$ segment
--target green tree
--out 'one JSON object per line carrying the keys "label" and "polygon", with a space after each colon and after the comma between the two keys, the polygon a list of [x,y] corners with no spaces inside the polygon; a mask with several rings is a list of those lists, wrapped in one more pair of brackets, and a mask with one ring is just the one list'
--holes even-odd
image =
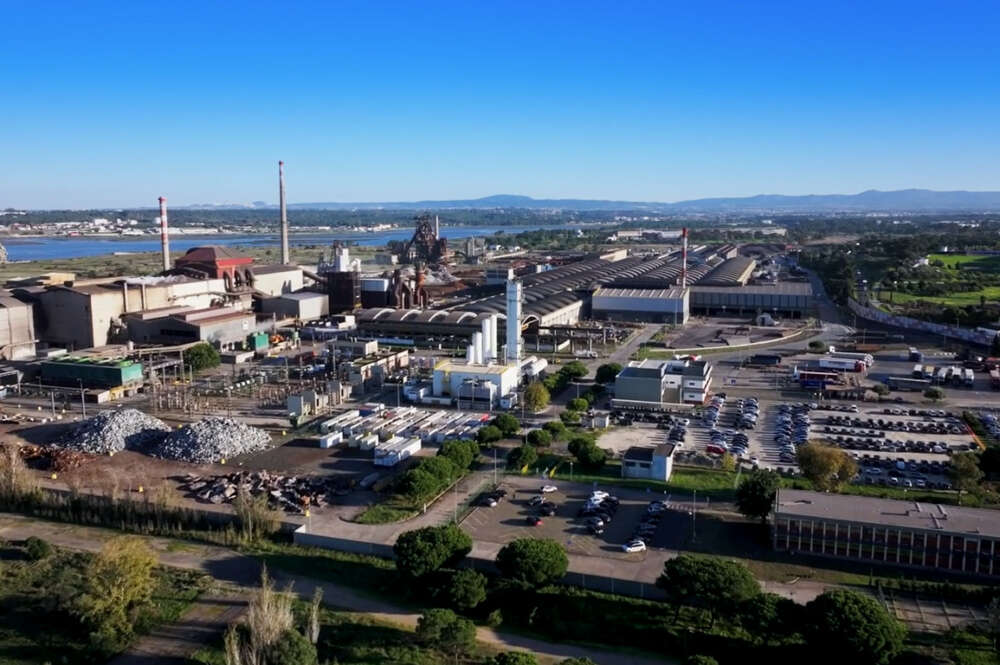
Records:
{"label": "green tree", "polygon": [[438,455],[449,459],[457,469],[462,470],[469,469],[474,461],[478,458],[479,452],[479,447],[477,443],[471,440],[451,439],[444,442],[438,452]]}
{"label": "green tree", "polygon": [[550,433],[554,441],[560,440],[565,436],[567,429],[565,425],[560,421],[550,421],[543,424],[543,429]]}
{"label": "green tree", "polygon": [[767,644],[776,637],[780,635],[787,635],[792,632],[791,628],[794,623],[793,618],[801,609],[795,602],[772,593],[759,593],[746,601],[739,607],[739,623],[748,633],[760,639],[762,643]]}
{"label": "green tree", "polygon": [[85,589],[79,604],[81,618],[92,628],[91,639],[95,646],[105,652],[117,651],[129,641],[133,634],[133,624],[137,611],[150,603],[154,584],[153,572],[157,562],[156,556],[143,539],[135,536],[118,536],[106,542],[99,553],[92,560],[87,571]]}
{"label": "green tree", "polygon": [[872,391],[876,393],[877,395],[882,396],[888,395],[891,392],[889,387],[882,383],[877,383],[872,387]]}
{"label": "green tree", "polygon": [[589,372],[585,364],[580,361],[575,360],[566,364],[560,369],[560,373],[571,379],[579,379],[585,377]]}
{"label": "green tree", "polygon": [[825,352],[828,347],[827,343],[819,340],[813,340],[808,343],[808,347],[810,351],[817,352]]}
{"label": "green tree", "polygon": [[563,660],[558,663],[558,665],[598,665],[588,658],[569,658]]}
{"label": "green tree", "polygon": [[759,585],[746,567],[738,563],[719,558],[687,555],[681,555],[665,562],[663,572],[657,580],[657,586],[664,590],[669,600],[677,605],[675,619],[679,617],[680,607],[684,605],[701,607],[707,610],[712,618],[713,625],[717,614],[733,615],[741,604],[759,593]]}
{"label": "green tree", "polygon": [[433,496],[442,489],[442,485],[438,479],[420,467],[416,467],[406,472],[403,476],[400,483],[401,492],[412,501],[417,502],[423,501]]}
{"label": "green tree", "polygon": [[923,396],[930,400],[937,402],[944,399],[945,395],[944,390],[937,386],[932,386],[923,391]]}
{"label": "green tree", "polygon": [[958,489],[960,496],[964,492],[977,492],[984,474],[980,466],[979,457],[973,452],[952,454],[949,472],[953,485]]}
{"label": "green tree", "polygon": [[418,578],[438,570],[446,565],[454,565],[471,551],[472,541],[470,537],[453,523],[443,526],[431,526],[405,532],[399,536],[393,548],[396,559],[396,567],[404,575],[411,578]]}
{"label": "green tree", "polygon": [[739,512],[748,517],[758,519],[765,522],[772,509],[779,483],[779,478],[773,471],[757,469],[745,476],[738,488],[736,494],[736,504]]}
{"label": "green tree", "polygon": [[32,561],[39,561],[48,557],[53,553],[53,548],[48,542],[35,536],[31,536],[25,540],[25,552],[28,559]]}
{"label": "green tree", "polygon": [[543,539],[521,538],[513,541],[502,547],[497,556],[496,563],[497,567],[505,578],[527,586],[540,587],[559,580],[564,576],[568,567],[568,559],[562,545],[552,540]]}
{"label": "green tree", "polygon": [[422,458],[419,464],[420,470],[428,473],[438,480],[439,485],[443,487],[447,485],[455,479],[459,474],[457,467],[450,459],[440,456]]}
{"label": "green tree", "polygon": [[503,438],[503,434],[499,428],[493,425],[487,425],[480,428],[477,433],[477,439],[479,443],[486,444],[495,443]]}
{"label": "green tree", "polygon": [[614,381],[623,368],[619,363],[606,363],[599,366],[595,373],[595,380],[597,383],[604,384],[609,383]]}
{"label": "green tree", "polygon": [[493,421],[492,425],[496,426],[503,434],[505,438],[512,437],[520,431],[520,422],[513,416],[506,413],[499,414]]}
{"label": "green tree", "polygon": [[552,441],[552,435],[547,431],[543,429],[536,429],[528,432],[527,437],[527,442],[536,447],[547,447],[551,445]]}
{"label": "green tree", "polygon": [[590,444],[579,448],[575,454],[575,456],[582,468],[587,471],[598,471],[605,465],[608,454],[594,443]]}
{"label": "green tree", "polygon": [[453,575],[447,590],[448,597],[451,605],[460,610],[471,610],[487,599],[487,578],[482,574],[471,569],[463,568]]}
{"label": "green tree", "polygon": [[316,647],[304,636],[295,629],[288,629],[282,633],[278,639],[264,649],[266,665],[316,665],[318,660]]}
{"label": "green tree", "polygon": [[532,412],[537,412],[546,408],[549,404],[551,397],[548,389],[540,382],[536,380],[532,382],[525,388],[523,396],[525,407]]}
{"label": "green tree", "polygon": [[453,654],[457,657],[461,653],[468,650],[475,642],[475,626],[471,621],[457,615],[453,611],[446,609],[429,609],[418,620],[416,635],[419,640],[425,644]]}
{"label": "green tree", "polygon": [[221,361],[220,355],[214,347],[207,343],[200,343],[191,347],[183,352],[183,359],[186,367],[198,372],[218,366]]}
{"label": "green tree", "polygon": [[567,409],[574,411],[580,412],[585,411],[589,408],[589,404],[586,399],[582,398],[575,398],[570,400],[567,404]]}
{"label": "green tree", "polygon": [[705,655],[696,654],[687,657],[684,661],[684,665],[718,665],[718,661],[713,657]]}
{"label": "green tree", "polygon": [[530,445],[523,445],[514,449],[508,453],[507,462],[510,468],[520,469],[524,467],[530,467],[538,461],[538,454],[534,447]]}
{"label": "green tree", "polygon": [[533,654],[526,652],[521,652],[503,652],[494,657],[491,665],[538,665],[538,661]]}
{"label": "green tree", "polygon": [[800,446],[797,452],[797,461],[805,477],[811,481],[817,490],[826,491],[837,491],[846,483],[850,481],[857,473],[857,466],[853,459],[843,450],[819,443],[811,440],[807,445]]}
{"label": "green tree", "polygon": [[564,411],[559,414],[561,422],[566,425],[578,425],[581,419],[580,413],[576,411],[568,410],[569,411]]}
{"label": "green tree", "polygon": [[832,589],[823,593],[806,606],[806,617],[804,625],[804,635],[811,651],[827,662],[854,663],[861,665],[884,665],[892,661],[902,648],[905,632],[903,627],[875,598],[843,589]]}

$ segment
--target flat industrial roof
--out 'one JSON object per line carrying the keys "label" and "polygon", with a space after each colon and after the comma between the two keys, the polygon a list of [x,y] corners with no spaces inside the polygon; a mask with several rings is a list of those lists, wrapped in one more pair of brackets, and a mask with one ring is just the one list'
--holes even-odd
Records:
{"label": "flat industrial roof", "polygon": [[678,299],[683,297],[685,291],[680,287],[676,286],[667,288],[636,288],[614,287],[603,287],[596,290],[593,295],[596,297],[619,297],[636,298],[659,299]]}
{"label": "flat industrial roof", "polygon": [[624,460],[633,461],[640,461],[651,462],[654,456],[669,457],[674,454],[675,445],[671,443],[664,443],[654,447],[644,446],[634,446],[629,448],[624,455]]}
{"label": "flat industrial roof", "polygon": [[762,285],[758,284],[742,286],[709,286],[695,285],[690,287],[692,292],[713,293],[737,293],[760,294],[793,295],[803,295],[810,296],[814,294],[811,284],[807,282],[778,282],[772,285]]}
{"label": "flat industrial roof", "polygon": [[886,526],[1000,538],[1000,511],[956,506],[859,496],[831,494],[804,490],[778,489],[776,517],[808,519],[827,519],[881,526]]}

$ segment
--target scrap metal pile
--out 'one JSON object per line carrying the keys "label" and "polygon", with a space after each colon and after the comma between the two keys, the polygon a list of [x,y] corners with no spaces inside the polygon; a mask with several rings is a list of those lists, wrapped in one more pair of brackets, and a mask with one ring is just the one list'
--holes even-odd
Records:
{"label": "scrap metal pile", "polygon": [[265,449],[270,445],[271,437],[267,432],[244,424],[230,418],[211,417],[186,425],[171,433],[149,453],[160,458],[198,463],[213,463]]}
{"label": "scrap metal pile", "polygon": [[62,472],[74,469],[94,459],[93,455],[77,451],[58,448],[48,448],[31,444],[20,445],[18,451],[23,459],[30,467],[49,471]]}
{"label": "scrap metal pile", "polygon": [[81,423],[60,440],[57,445],[68,450],[103,455],[119,452],[126,449],[144,451],[155,445],[164,438],[171,429],[158,419],[135,409],[106,410]]}
{"label": "scrap metal pile", "polygon": [[344,493],[347,489],[329,478],[288,476],[261,471],[248,473],[236,472],[224,475],[201,476],[189,473],[181,479],[180,489],[186,491],[189,496],[215,504],[230,503],[236,498],[241,482],[245,485],[252,496],[267,495],[272,506],[279,507],[287,512],[302,513],[307,506],[320,507],[327,505],[332,495]]}

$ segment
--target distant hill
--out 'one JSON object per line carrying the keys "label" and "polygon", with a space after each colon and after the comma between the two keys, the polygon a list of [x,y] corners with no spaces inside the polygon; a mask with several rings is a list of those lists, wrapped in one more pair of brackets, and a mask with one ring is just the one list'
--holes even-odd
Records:
{"label": "distant hill", "polygon": [[[527,196],[502,194],[473,199],[451,200],[428,200],[404,202],[318,202],[289,204],[289,209],[340,210],[430,210],[465,209],[516,209],[582,211],[643,211],[660,213],[727,212],[901,212],[1000,211],[1000,191],[940,191],[920,189],[889,191],[870,190],[855,194],[800,195],[796,196],[765,194],[746,197],[708,198],[680,201],[671,203],[588,199],[537,199]],[[277,208],[276,204],[256,201],[249,205],[229,204],[208,204],[185,206],[192,209],[262,209]]]}

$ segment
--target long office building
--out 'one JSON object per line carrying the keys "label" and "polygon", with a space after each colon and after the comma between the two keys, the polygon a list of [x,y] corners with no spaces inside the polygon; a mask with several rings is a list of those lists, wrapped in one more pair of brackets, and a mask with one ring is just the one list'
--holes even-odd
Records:
{"label": "long office building", "polygon": [[1000,511],[955,506],[787,489],[780,489],[776,497],[772,533],[775,550],[902,566],[936,569],[941,571],[991,577],[1000,577]]}

